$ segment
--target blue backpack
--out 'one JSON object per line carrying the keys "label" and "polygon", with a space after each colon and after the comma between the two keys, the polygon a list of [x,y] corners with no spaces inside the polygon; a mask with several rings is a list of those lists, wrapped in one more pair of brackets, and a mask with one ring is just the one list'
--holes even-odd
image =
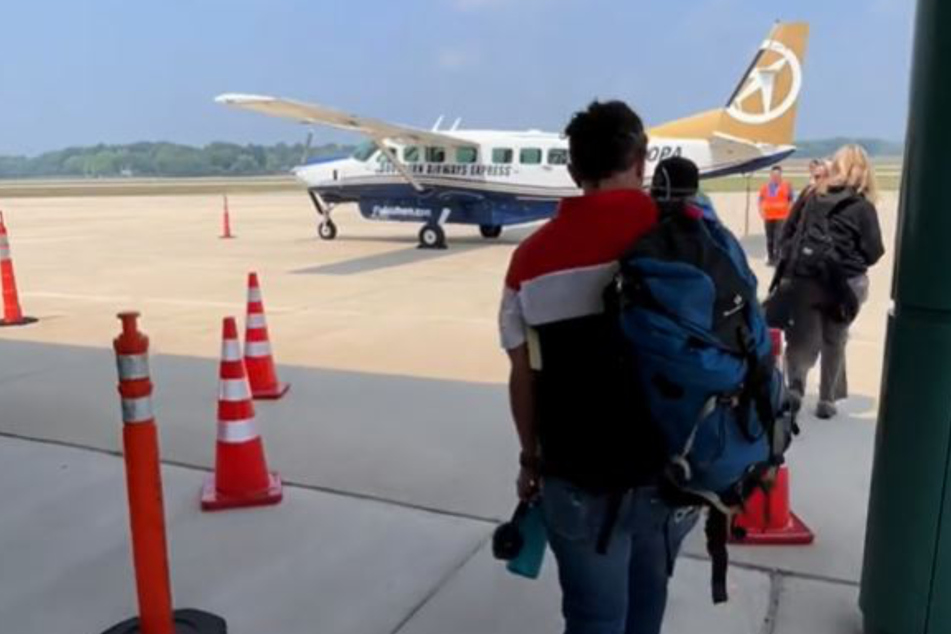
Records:
{"label": "blue backpack", "polygon": [[782,372],[776,367],[770,334],[756,296],[757,281],[736,238],[717,220],[712,210],[675,203],[662,206],[661,221],[621,259],[619,270],[605,294],[606,309],[615,313],[620,330],[620,343],[635,392],[646,404],[651,421],[665,441],[667,457],[661,486],[673,504],[710,506],[706,533],[715,569],[722,568],[722,575],[715,574],[714,602],[725,601],[726,544],[731,517],[757,488],[765,488],[783,459],[795,425],[785,394]]}

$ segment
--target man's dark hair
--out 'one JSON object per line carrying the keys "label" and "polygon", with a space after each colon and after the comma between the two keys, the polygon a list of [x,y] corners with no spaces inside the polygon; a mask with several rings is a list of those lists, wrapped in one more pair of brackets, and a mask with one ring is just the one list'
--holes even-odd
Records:
{"label": "man's dark hair", "polygon": [[628,170],[638,161],[643,161],[647,153],[647,138],[641,118],[626,104],[620,101],[599,102],[594,100],[586,110],[575,113],[565,130],[565,134],[568,138],[571,169],[576,180],[597,183],[617,173]]}
{"label": "man's dark hair", "polygon": [[783,171],[781,166],[779,165],[775,165],[770,169],[773,171],[777,171],[781,173]]}

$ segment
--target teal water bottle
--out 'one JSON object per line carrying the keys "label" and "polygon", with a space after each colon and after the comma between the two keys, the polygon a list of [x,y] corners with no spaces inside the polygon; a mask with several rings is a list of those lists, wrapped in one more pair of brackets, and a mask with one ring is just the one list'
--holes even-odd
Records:
{"label": "teal water bottle", "polygon": [[541,504],[537,501],[532,503],[522,503],[516,511],[512,521],[521,536],[522,545],[518,554],[507,563],[507,570],[514,574],[531,579],[536,579],[540,574],[548,541]]}

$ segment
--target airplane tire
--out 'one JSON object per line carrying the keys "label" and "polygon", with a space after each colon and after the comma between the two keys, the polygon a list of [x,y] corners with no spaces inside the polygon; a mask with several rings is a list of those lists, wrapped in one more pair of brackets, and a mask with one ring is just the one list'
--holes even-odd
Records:
{"label": "airplane tire", "polygon": [[337,227],[331,220],[321,222],[318,226],[318,236],[324,240],[332,240],[336,238],[337,234]]}
{"label": "airplane tire", "polygon": [[418,235],[420,248],[429,249],[442,249],[446,248],[446,238],[445,233],[440,225],[430,224],[426,224],[420,230]]}
{"label": "airplane tire", "polygon": [[493,239],[497,238],[501,235],[502,231],[502,227],[499,225],[479,225],[480,233],[483,238],[489,239]]}

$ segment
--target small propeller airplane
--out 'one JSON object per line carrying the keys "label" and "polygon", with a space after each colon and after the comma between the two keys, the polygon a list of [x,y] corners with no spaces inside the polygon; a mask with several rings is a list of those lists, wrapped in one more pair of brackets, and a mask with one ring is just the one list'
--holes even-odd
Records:
{"label": "small propeller airplane", "polygon": [[[449,130],[426,130],[355,116],[322,106],[274,97],[244,94],[222,94],[216,102],[313,125],[319,124],[361,133],[369,138],[350,157],[315,161],[293,168],[294,175],[305,184],[318,214],[318,236],[329,241],[338,235],[331,213],[337,203],[356,202],[363,218],[420,223],[419,243],[422,248],[446,248],[445,223],[477,225],[484,238],[498,238],[503,227],[537,221],[552,216],[560,199],[580,193],[566,169],[569,158],[566,138],[556,133],[458,129],[458,120]],[[697,164],[703,178],[749,173],[782,161],[796,150],[792,145],[809,27],[806,23],[776,23],[724,107],[651,128],[647,164],[648,178],[657,162],[672,156],[685,156]]]}

